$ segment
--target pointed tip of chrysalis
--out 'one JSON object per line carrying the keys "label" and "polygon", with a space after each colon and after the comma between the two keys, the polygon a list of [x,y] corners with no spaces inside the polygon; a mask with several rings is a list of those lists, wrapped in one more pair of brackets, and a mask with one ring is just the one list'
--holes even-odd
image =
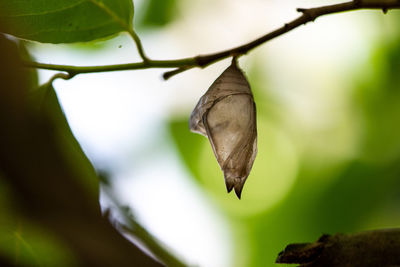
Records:
{"label": "pointed tip of chrysalis", "polygon": [[230,179],[225,179],[227,191],[227,193],[230,193],[232,190],[234,186],[234,181],[233,181]]}
{"label": "pointed tip of chrysalis", "polygon": [[225,181],[228,194],[229,193],[234,189],[235,193],[239,200],[240,198],[241,200],[241,195],[244,184],[246,179],[240,178],[225,177]]}
{"label": "pointed tip of chrysalis", "polygon": [[243,187],[243,184],[240,184],[236,185],[234,189],[235,189],[235,193],[239,200],[241,199],[241,195]]}

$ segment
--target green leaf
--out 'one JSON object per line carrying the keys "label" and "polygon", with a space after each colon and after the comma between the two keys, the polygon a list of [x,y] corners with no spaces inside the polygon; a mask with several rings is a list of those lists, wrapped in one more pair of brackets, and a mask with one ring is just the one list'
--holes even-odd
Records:
{"label": "green leaf", "polygon": [[[79,266],[64,259],[71,254],[81,266],[125,266],[127,262],[134,266],[161,266],[161,264],[150,258],[122,236],[101,213],[98,197],[98,181],[95,171],[75,140],[69,128],[50,81],[35,91],[30,83],[32,79],[25,75],[26,68],[20,63],[15,43],[0,35],[0,57],[3,61],[0,65],[0,178],[9,185],[10,199],[19,215],[39,228],[40,232],[31,232],[26,224],[22,222],[23,230],[14,231],[11,224],[11,239],[0,244],[10,244],[13,240],[18,241],[15,253],[10,253],[10,246],[3,246],[9,253],[5,256],[15,254],[20,260],[16,266]],[[4,214],[0,209],[0,243],[2,238]],[[9,266],[7,257],[3,260],[0,246],[0,266]],[[57,242],[61,251],[57,253]],[[25,258],[30,264],[24,264]],[[64,251],[64,246],[69,251]]]}
{"label": "green leaf", "polygon": [[98,195],[99,180],[91,163],[84,153],[81,147],[75,138],[70,128],[61,106],[59,102],[54,88],[50,82],[44,84],[37,89],[31,92],[31,96],[33,107],[41,117],[47,118],[52,124],[54,133],[59,137],[57,144],[64,153],[64,159],[66,164],[69,164],[69,168],[82,177],[86,178],[78,180],[86,189],[97,197]]}
{"label": "green leaf", "polygon": [[128,31],[131,27],[133,16],[133,4],[132,0],[0,0],[0,22],[0,31],[6,33],[25,39],[48,43],[61,43],[84,42],[109,36],[122,31]]}

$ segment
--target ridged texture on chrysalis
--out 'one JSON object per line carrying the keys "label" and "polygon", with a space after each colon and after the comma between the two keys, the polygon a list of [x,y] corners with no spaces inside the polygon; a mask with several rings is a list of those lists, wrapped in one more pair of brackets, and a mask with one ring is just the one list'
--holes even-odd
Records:
{"label": "ridged texture on chrysalis", "polygon": [[243,186],[249,174],[256,156],[257,150],[256,109],[250,86],[241,70],[237,66],[235,61],[231,64],[215,81],[201,98],[192,113],[190,119],[190,130],[208,137],[217,160],[223,172],[228,193],[234,188],[236,194],[240,200]]}

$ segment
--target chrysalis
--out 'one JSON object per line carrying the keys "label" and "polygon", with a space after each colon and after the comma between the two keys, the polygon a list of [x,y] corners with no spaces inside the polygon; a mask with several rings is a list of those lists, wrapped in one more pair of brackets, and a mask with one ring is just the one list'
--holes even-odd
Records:
{"label": "chrysalis", "polygon": [[234,188],[236,195],[240,199],[243,186],[249,174],[256,156],[257,150],[256,109],[250,86],[241,70],[237,67],[235,58],[232,63],[215,81],[201,98],[191,114],[189,124],[190,130],[208,137],[217,160],[223,172],[228,193]]}

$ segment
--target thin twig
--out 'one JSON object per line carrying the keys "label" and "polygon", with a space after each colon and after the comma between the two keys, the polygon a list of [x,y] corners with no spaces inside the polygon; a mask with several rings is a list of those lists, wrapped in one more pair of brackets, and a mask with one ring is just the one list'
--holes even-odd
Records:
{"label": "thin twig", "polygon": [[187,59],[171,60],[150,60],[146,62],[142,62],[122,64],[109,65],[91,66],[82,66],[64,65],[50,64],[34,62],[26,61],[24,62],[25,66],[43,69],[64,71],[68,73],[72,76],[85,73],[104,72],[116,71],[127,70],[132,70],[154,68],[169,68],[185,66],[196,66],[195,58],[185,58]]}
{"label": "thin twig", "polygon": [[171,71],[165,72],[163,75],[164,80],[168,80],[171,77],[175,75],[185,71],[189,69],[196,67],[194,66],[182,66],[184,67],[180,67],[175,69]]}
{"label": "thin twig", "polygon": [[115,71],[126,70],[132,70],[154,68],[175,68],[174,70],[167,72],[163,75],[165,80],[177,74],[192,68],[197,67],[203,68],[220,60],[233,56],[239,57],[246,54],[253,49],[300,26],[312,21],[324,15],[363,9],[381,9],[384,13],[391,9],[400,9],[400,0],[355,0],[348,2],[312,8],[301,8],[297,9],[302,15],[281,27],[262,36],[252,41],[242,45],[215,53],[203,55],[199,55],[195,57],[172,60],[152,60],[147,58],[144,53],[142,45],[139,38],[133,30],[128,31],[136,43],[139,52],[144,62],[98,66],[82,66],[60,65],[48,64],[33,62],[26,62],[26,66],[44,69],[56,70],[68,72],[72,76],[79,74],[86,73]]}
{"label": "thin twig", "polygon": [[72,75],[68,73],[55,73],[57,74],[53,75],[47,83],[53,83],[53,81],[60,78],[61,79],[68,80],[74,77],[72,76],[74,75]]}
{"label": "thin twig", "polygon": [[74,75],[71,75],[71,74],[67,72],[68,73],[64,73],[60,72],[61,73],[57,73],[52,76],[47,82],[42,85],[43,86],[47,87],[50,86],[49,88],[50,88],[53,82],[57,79],[61,79],[68,80],[72,78],[73,78]]}

